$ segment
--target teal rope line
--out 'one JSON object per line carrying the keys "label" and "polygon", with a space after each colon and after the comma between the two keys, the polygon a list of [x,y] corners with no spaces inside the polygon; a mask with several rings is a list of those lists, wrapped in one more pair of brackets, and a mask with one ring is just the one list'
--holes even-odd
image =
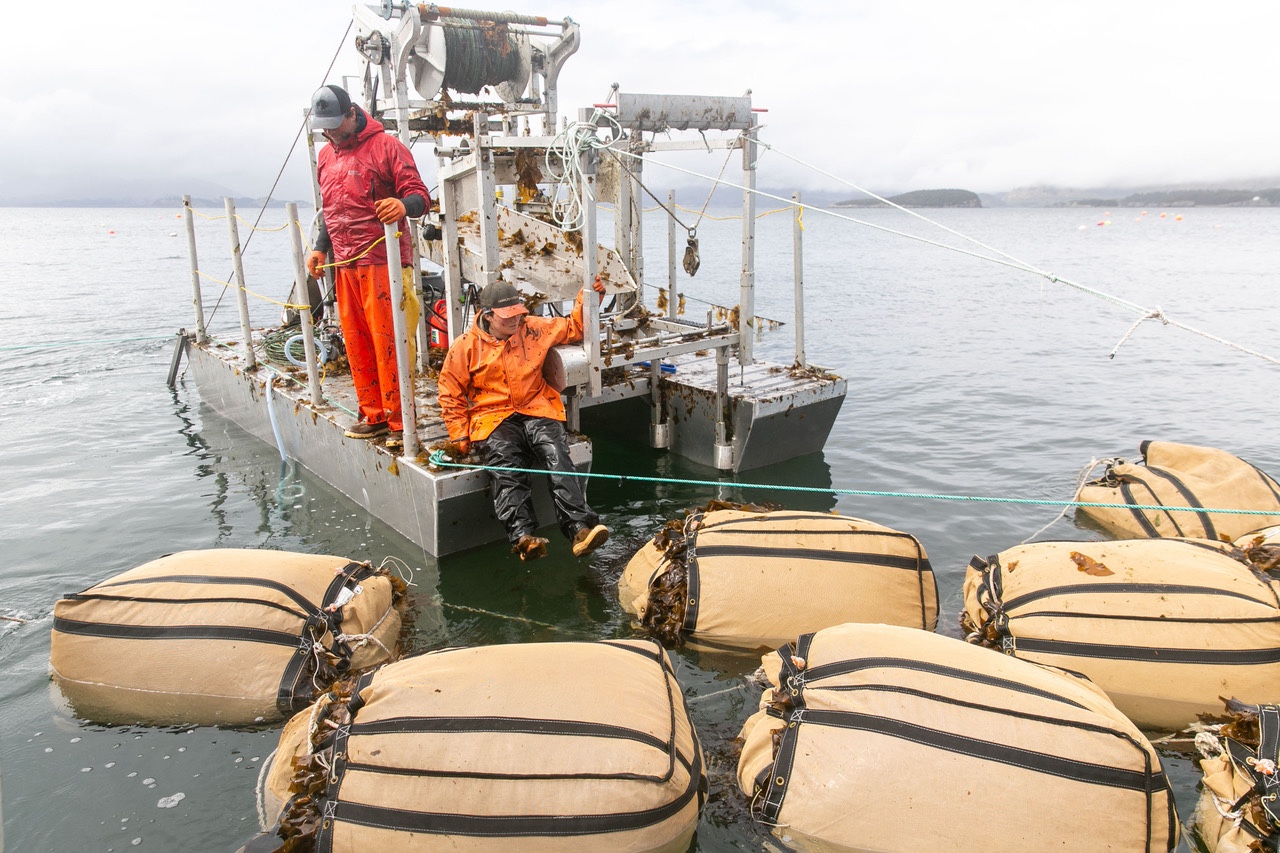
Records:
{"label": "teal rope line", "polygon": [[171,340],[175,335],[167,335],[136,337],[113,339],[107,339],[51,342],[0,347],[0,351],[10,351],[41,348],[49,348],[67,346],[90,345],[108,343],[117,343],[152,340]]}
{"label": "teal rope line", "polygon": [[[1273,516],[1280,514],[1274,511],[1190,507],[1035,499],[1011,498],[845,489],[665,478],[627,475],[574,472],[565,472],[577,477],[643,482],[684,485],[724,487],[728,486],[746,489],[760,489],[857,496],[903,498],[1067,507],[1087,507]],[[436,450],[428,457],[431,465],[478,470],[497,470],[496,466],[475,465],[451,462],[442,450]],[[543,469],[505,468],[504,470],[520,473],[546,475],[550,472]]]}

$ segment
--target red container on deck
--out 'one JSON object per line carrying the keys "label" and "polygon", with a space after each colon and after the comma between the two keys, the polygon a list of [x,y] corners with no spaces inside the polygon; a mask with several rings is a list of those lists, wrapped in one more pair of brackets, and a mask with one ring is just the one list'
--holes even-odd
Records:
{"label": "red container on deck", "polygon": [[431,314],[428,319],[430,328],[430,340],[428,344],[432,347],[447,348],[450,344],[447,325],[446,300],[442,298],[433,303]]}

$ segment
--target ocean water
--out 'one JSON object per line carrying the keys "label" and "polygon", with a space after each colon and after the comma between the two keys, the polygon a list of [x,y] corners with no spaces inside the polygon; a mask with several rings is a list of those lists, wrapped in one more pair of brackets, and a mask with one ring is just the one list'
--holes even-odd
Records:
{"label": "ocean water", "polygon": [[[1280,441],[1270,409],[1278,377],[1276,365],[1154,319],[1142,322],[1113,359],[1108,357],[1140,315],[1067,284],[879,229],[900,230],[989,255],[988,250],[894,210],[844,212],[871,225],[805,214],[806,357],[848,378],[848,396],[824,453],[737,476],[737,482],[885,492],[880,498],[735,487],[734,479],[632,442],[646,425],[619,426],[587,412],[583,424],[596,442],[595,471],[724,481],[719,487],[598,481],[588,494],[615,536],[587,562],[574,561],[558,539],[548,560],[521,565],[498,543],[437,562],[307,473],[282,467],[277,453],[209,410],[187,376],[172,390],[165,385],[176,329],[193,325],[185,229],[177,210],[0,210],[0,535],[6,558],[0,573],[0,768],[5,840],[13,851],[232,850],[258,830],[255,787],[279,730],[107,727],[74,719],[47,678],[54,601],[164,553],[191,548],[258,547],[402,561],[413,569],[421,647],[632,636],[614,588],[623,564],[667,519],[713,497],[770,501],[864,517],[912,533],[924,543],[938,575],[943,633],[957,635],[965,564],[1031,538],[1096,539],[1055,507],[938,500],[900,495],[959,495],[1068,500],[1081,470],[1096,458],[1137,455],[1141,440],[1162,439],[1221,447],[1280,474]],[[1275,271],[1280,264],[1280,211],[1266,209],[1104,210],[930,210],[930,219],[1031,266],[1274,356]],[[731,742],[759,696],[742,678],[759,665],[756,657],[681,651],[673,656],[707,752],[713,793],[697,833],[697,851],[760,849],[763,842],[736,790]],[[680,284],[691,312],[736,303],[740,223],[708,217],[699,227],[702,270]],[[757,243],[758,314],[789,323],[792,317],[792,221],[783,213],[762,216]],[[227,231],[219,209],[201,210],[199,253],[212,331],[235,335],[235,302],[214,280],[230,277]],[[279,302],[292,281],[284,231],[255,231],[244,256],[250,291]],[[645,220],[650,282],[665,283],[665,223],[656,212]],[[1184,821],[1196,800],[1196,771],[1186,759],[1167,757]],[[794,355],[789,325],[758,340],[757,355],[789,364]],[[280,307],[255,298],[254,324],[274,323]],[[282,210],[264,214],[263,229],[283,225]]]}

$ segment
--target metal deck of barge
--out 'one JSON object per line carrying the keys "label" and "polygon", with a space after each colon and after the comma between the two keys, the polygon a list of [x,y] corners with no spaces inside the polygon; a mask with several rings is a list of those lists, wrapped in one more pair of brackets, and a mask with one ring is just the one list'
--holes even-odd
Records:
{"label": "metal deck of barge", "polygon": [[[468,25],[506,34],[526,62],[517,78],[494,85],[491,99],[464,103],[458,94],[447,95],[447,62],[439,53],[441,23],[412,3],[355,8],[356,45],[368,63],[364,107],[410,146],[425,139],[433,142],[439,182],[437,207],[414,233],[414,265],[423,272],[425,308],[440,295],[450,340],[466,328],[478,289],[502,277],[519,287],[534,311],[564,312],[578,290],[601,274],[611,295],[604,306],[586,299],[584,343],[554,349],[546,375],[565,395],[573,463],[582,471],[591,469],[591,439],[577,432],[582,408],[612,406],[634,418],[634,397],[648,400],[650,444],[723,472],[744,471],[821,451],[845,397],[846,380],[807,363],[803,346],[803,296],[798,224],[795,290],[796,361],[788,366],[754,358],[756,280],[754,265],[756,121],[749,98],[627,94],[615,90],[612,105],[579,112],[579,147],[565,153],[556,110],[555,82],[564,61],[578,48],[578,25],[505,13],[453,10]],[[300,464],[433,555],[444,555],[504,538],[488,497],[488,476],[481,471],[432,468],[428,453],[447,439],[427,358],[431,327],[405,328],[403,315],[397,318],[401,371],[406,428],[404,449],[391,452],[383,442],[344,438],[358,408],[349,374],[321,369],[311,311],[297,311],[306,364],[297,367],[266,360],[264,338],[272,329],[251,328],[232,200],[226,201],[241,321],[239,338],[214,338],[205,327],[194,220],[188,199],[186,213],[196,325],[179,343],[207,405]],[[705,324],[678,315],[675,225],[669,225],[666,282],[646,280],[639,205],[647,153],[701,150],[741,151],[742,257],[738,305],[707,313]],[[296,205],[289,205],[294,282],[306,279]],[[612,204],[613,245],[600,245],[596,222],[600,200]],[[558,222],[566,192],[580,209],[575,223]],[[544,488],[534,488],[540,520],[554,520]],[[410,336],[418,341],[418,365],[407,365]],[[400,302],[400,276],[392,274],[393,302]],[[308,134],[313,178],[317,134]],[[532,157],[549,171],[532,178]],[[298,287],[291,301],[306,300],[309,288]],[[387,261],[393,273],[401,266],[395,250]]]}

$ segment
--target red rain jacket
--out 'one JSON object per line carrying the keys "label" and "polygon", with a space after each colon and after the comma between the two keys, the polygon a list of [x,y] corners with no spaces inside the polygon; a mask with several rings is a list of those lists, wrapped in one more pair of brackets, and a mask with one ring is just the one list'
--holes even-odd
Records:
{"label": "red rain jacket", "polygon": [[[340,263],[357,257],[384,234],[384,227],[374,212],[375,201],[385,198],[403,199],[408,195],[419,194],[430,208],[430,196],[421,178],[410,150],[393,135],[386,133],[381,123],[365,113],[366,126],[341,148],[327,143],[318,154],[317,169],[326,228],[333,247],[335,262]],[[399,221],[402,266],[412,264],[412,250],[406,218]],[[357,266],[387,263],[385,245],[380,242],[373,250],[352,262]]]}
{"label": "red rain jacket", "polygon": [[474,324],[449,347],[438,378],[438,400],[450,440],[483,441],[509,414],[518,413],[564,421],[566,417],[562,397],[543,378],[542,369],[549,350],[553,346],[581,341],[583,337],[583,295],[580,291],[569,317],[552,318],[527,315],[511,338],[500,341],[483,328],[477,315]]}

